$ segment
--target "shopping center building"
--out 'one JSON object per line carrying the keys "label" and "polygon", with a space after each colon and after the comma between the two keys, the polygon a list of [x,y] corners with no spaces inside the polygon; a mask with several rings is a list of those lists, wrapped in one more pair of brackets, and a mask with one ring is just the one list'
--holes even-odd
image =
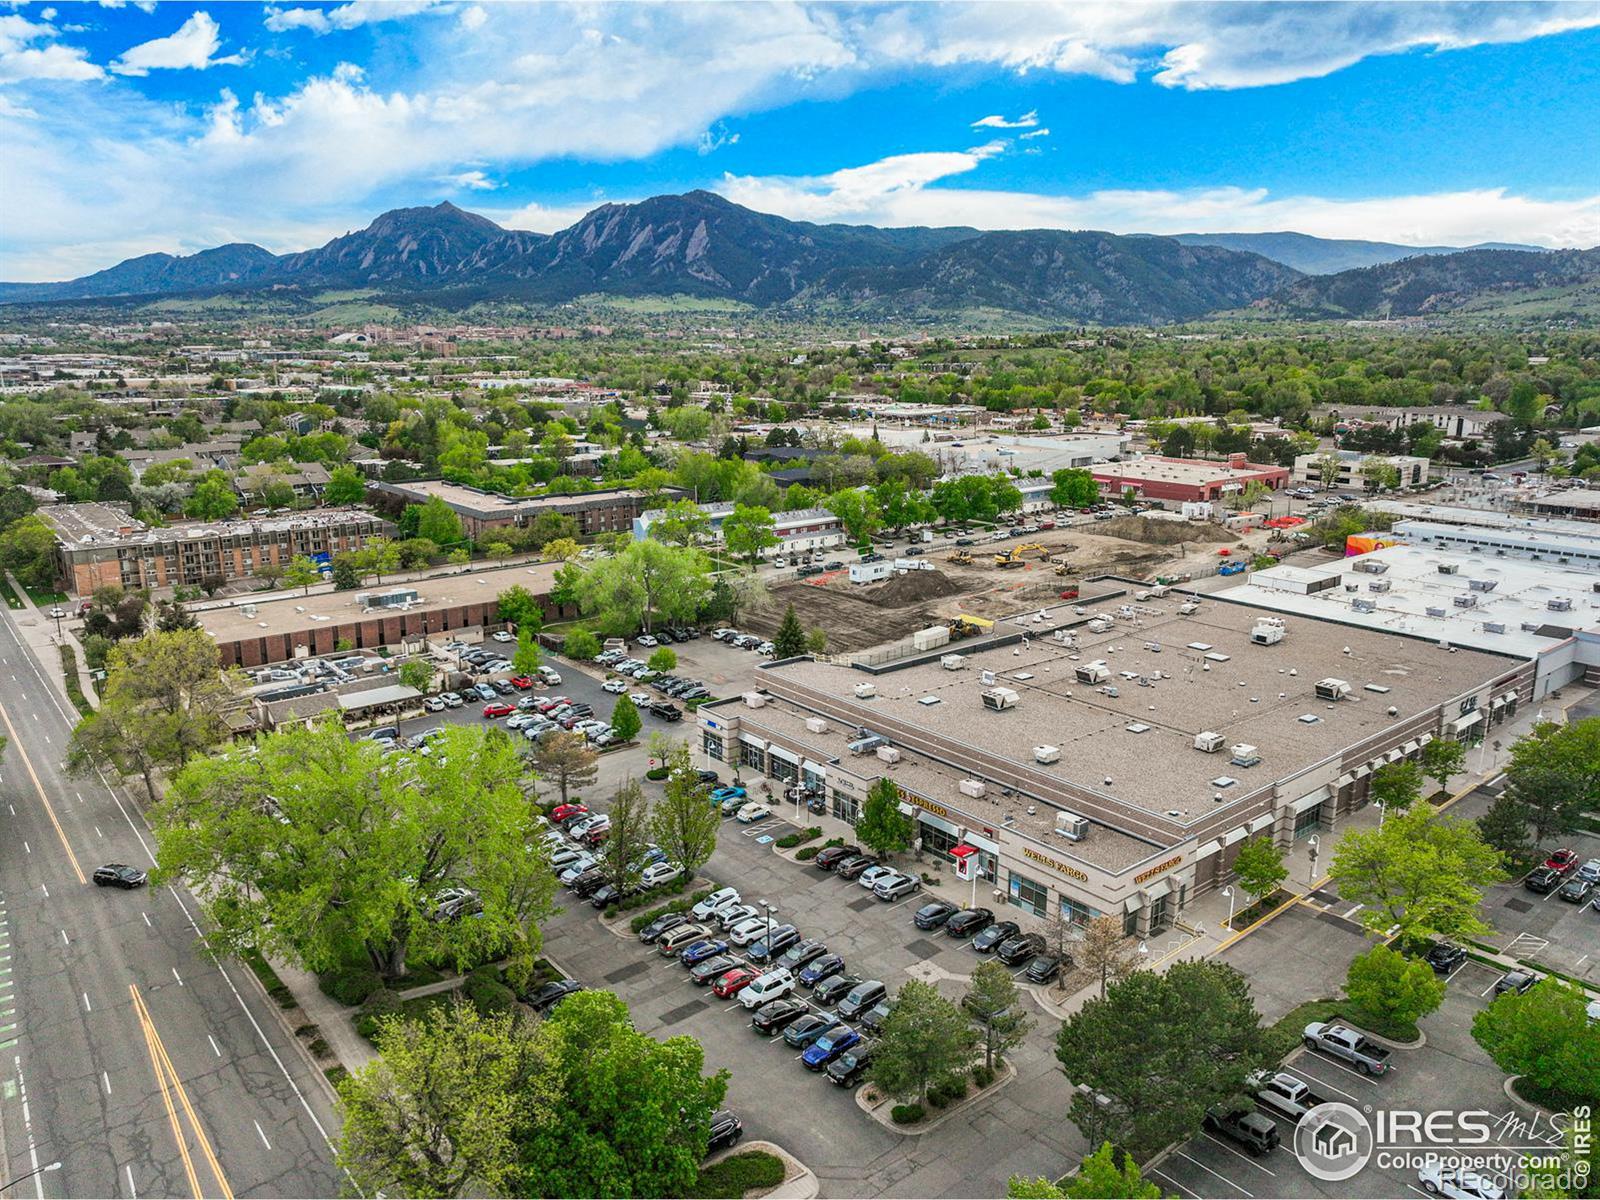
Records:
{"label": "shopping center building", "polygon": [[1301,616],[1282,618],[1239,603],[1103,580],[1110,596],[1003,623],[981,650],[948,647],[877,666],[798,658],[765,665],[756,691],[699,709],[700,748],[708,758],[734,767],[746,783],[770,777],[774,791],[795,782],[822,792],[833,815],[853,822],[876,781],[892,780],[926,857],[975,859],[983,871],[979,903],[996,899],[1044,917],[1059,911],[1076,920],[1119,914],[1130,935],[1144,936],[1177,922],[1190,900],[1228,880],[1241,842],[1267,835],[1283,846],[1315,836],[1324,855],[1347,816],[1367,803],[1371,773],[1383,764],[1414,756],[1432,738],[1475,739],[1493,721],[1508,719],[1531,689],[1533,665],[1523,656],[1441,646],[1433,641]]}

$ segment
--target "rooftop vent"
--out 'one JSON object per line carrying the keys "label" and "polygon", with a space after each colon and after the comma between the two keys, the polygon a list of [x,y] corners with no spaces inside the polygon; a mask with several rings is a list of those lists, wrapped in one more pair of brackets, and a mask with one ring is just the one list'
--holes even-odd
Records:
{"label": "rooftop vent", "polygon": [[1230,764],[1241,767],[1250,767],[1257,764],[1262,760],[1256,746],[1248,744],[1240,743],[1232,746]]}
{"label": "rooftop vent", "polygon": [[1454,606],[1460,608],[1473,608],[1477,606],[1477,596],[1474,594],[1466,594],[1453,597],[1452,601]]}
{"label": "rooftop vent", "polygon": [[1456,575],[1459,571],[1459,564],[1453,563],[1440,563],[1437,567],[1438,574],[1449,575]]}
{"label": "rooftop vent", "polygon": [[867,699],[875,697],[877,693],[876,685],[869,683],[860,683],[855,685],[853,690],[854,696],[858,699]]}
{"label": "rooftop vent", "polygon": [[1250,632],[1250,640],[1252,644],[1267,646],[1276,644],[1284,639],[1286,632],[1285,622],[1280,617],[1260,617]]}
{"label": "rooftop vent", "polygon": [[1049,745],[1033,746],[1033,754],[1036,762],[1043,764],[1050,764],[1060,761],[1061,751],[1059,747]]}
{"label": "rooftop vent", "polygon": [[1469,579],[1468,584],[1470,590],[1474,592],[1488,593],[1494,591],[1499,581],[1486,579]]}
{"label": "rooftop vent", "polygon": [[1547,601],[1546,606],[1547,610],[1551,611],[1564,612],[1571,611],[1573,607],[1573,603],[1571,597],[1556,597]]}
{"label": "rooftop vent", "polygon": [[1078,665],[1074,669],[1075,677],[1079,682],[1092,685],[1103,682],[1110,677],[1110,671],[1109,664],[1104,660],[1096,660],[1090,663]]}
{"label": "rooftop vent", "polygon": [[1490,634],[1503,634],[1507,631],[1505,624],[1500,622],[1485,622],[1482,626],[1483,632]]}
{"label": "rooftop vent", "polygon": [[958,785],[958,790],[967,797],[977,799],[983,797],[986,791],[986,785],[981,781],[973,779],[964,779]]}
{"label": "rooftop vent", "polygon": [[1427,606],[1426,611],[1426,616],[1434,618],[1444,618],[1446,615],[1446,611],[1443,607],[1435,606]]}

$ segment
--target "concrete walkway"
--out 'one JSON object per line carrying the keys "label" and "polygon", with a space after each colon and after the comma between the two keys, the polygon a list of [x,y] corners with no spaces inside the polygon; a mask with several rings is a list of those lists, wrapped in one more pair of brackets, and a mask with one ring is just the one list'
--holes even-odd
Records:
{"label": "concrete walkway", "polygon": [[[98,705],[87,666],[83,647],[68,626],[66,617],[58,622],[34,604],[31,598],[13,575],[6,573],[6,581],[23,606],[14,612],[14,624],[45,669],[45,673],[67,706],[71,708],[71,698],[66,689],[61,666],[60,646],[65,643],[74,650],[81,690],[92,707]],[[63,602],[63,612],[68,609]]]}

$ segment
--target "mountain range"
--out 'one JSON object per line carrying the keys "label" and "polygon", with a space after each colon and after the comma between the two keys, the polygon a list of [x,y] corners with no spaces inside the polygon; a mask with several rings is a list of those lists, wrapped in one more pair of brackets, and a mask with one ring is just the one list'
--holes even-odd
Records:
{"label": "mountain range", "polygon": [[[1600,251],[1415,248],[1386,243],[1336,242],[1295,233],[1157,236],[1081,231],[819,225],[752,211],[706,191],[601,206],[555,235],[515,231],[450,204],[393,210],[319,248],[281,256],[244,242],[185,255],[145,254],[83,278],[60,283],[0,283],[0,304],[263,292],[311,297],[326,289],[363,289],[376,299],[453,309],[492,299],[550,305],[588,297],[690,296],[795,313],[838,312],[916,319],[985,309],[1055,322],[1161,325],[1239,309],[1295,317],[1405,316],[1441,312],[1489,294],[1581,282],[1600,274]],[[1304,263],[1362,262],[1353,269],[1330,274],[1307,273],[1286,259]]]}

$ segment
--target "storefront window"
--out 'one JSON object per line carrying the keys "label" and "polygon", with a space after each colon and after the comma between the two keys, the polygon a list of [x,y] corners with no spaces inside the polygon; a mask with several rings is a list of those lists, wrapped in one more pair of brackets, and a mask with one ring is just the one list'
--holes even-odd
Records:
{"label": "storefront window", "polygon": [[1150,903],[1150,928],[1152,932],[1164,928],[1167,922],[1168,896],[1163,896]]}
{"label": "storefront window", "polygon": [[1298,839],[1308,836],[1316,832],[1320,827],[1320,805],[1315,805],[1305,811],[1297,815],[1294,828],[1294,837]]}
{"label": "storefront window", "polygon": [[1048,901],[1048,890],[1046,886],[1019,874],[1012,870],[1009,875],[1009,902],[1023,908],[1037,916],[1046,916]]}
{"label": "storefront window", "polygon": [[832,811],[835,818],[854,824],[859,816],[859,807],[855,798],[835,788],[831,793],[832,805]]}
{"label": "storefront window", "polygon": [[711,733],[705,733],[703,739],[703,750],[707,757],[718,762],[723,761],[723,743],[721,738]]}
{"label": "storefront window", "polygon": [[750,768],[758,772],[764,772],[766,765],[766,755],[764,751],[741,741],[740,746],[740,757],[739,761],[741,766]]}
{"label": "storefront window", "polygon": [[960,839],[953,834],[924,822],[918,821],[917,832],[922,841],[922,848],[924,852],[947,861],[954,861],[951,851],[955,845],[960,844]]}
{"label": "storefront window", "polygon": [[1129,937],[1136,936],[1137,932],[1138,916],[1138,909],[1131,912],[1126,912],[1123,921],[1123,933],[1125,937]]}
{"label": "storefront window", "polygon": [[795,764],[789,762],[775,755],[769,755],[770,774],[774,778],[789,783],[794,782],[798,776],[798,769]]}
{"label": "storefront window", "polygon": [[1085,924],[1101,915],[1098,911],[1087,905],[1077,901],[1063,894],[1059,899],[1060,911],[1063,918],[1074,924]]}

